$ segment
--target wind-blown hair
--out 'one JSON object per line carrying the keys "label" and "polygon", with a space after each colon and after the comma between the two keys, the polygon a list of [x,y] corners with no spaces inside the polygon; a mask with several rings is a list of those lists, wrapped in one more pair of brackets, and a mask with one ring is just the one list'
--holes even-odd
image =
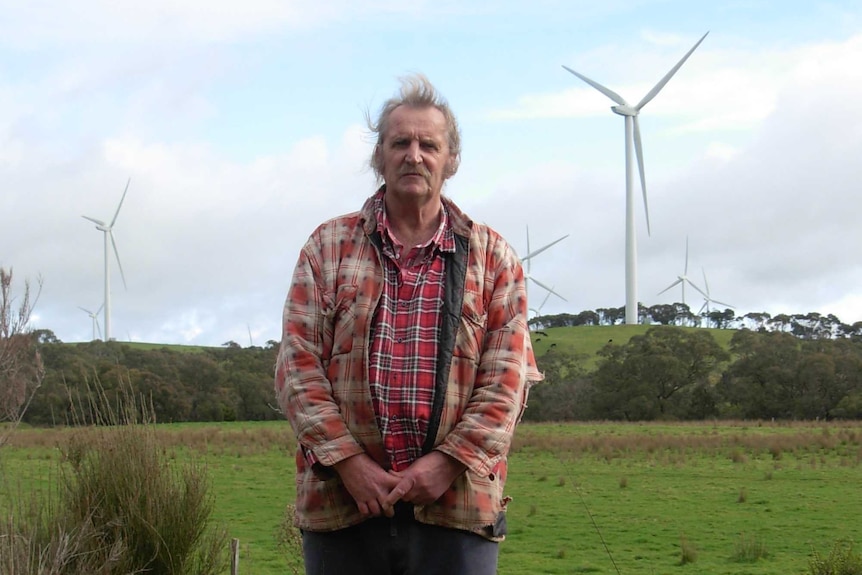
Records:
{"label": "wind-blown hair", "polygon": [[384,136],[387,132],[391,115],[397,107],[404,105],[415,108],[424,108],[433,107],[439,110],[444,116],[447,127],[448,144],[451,157],[450,168],[446,175],[447,178],[455,174],[460,163],[460,153],[461,149],[460,130],[456,119],[446,99],[438,92],[425,75],[419,73],[399,78],[401,85],[399,96],[394,96],[385,101],[380,110],[377,121],[373,121],[367,112],[366,119],[368,127],[372,134],[376,134],[376,143],[369,163],[379,182],[383,180],[383,163],[382,148]]}

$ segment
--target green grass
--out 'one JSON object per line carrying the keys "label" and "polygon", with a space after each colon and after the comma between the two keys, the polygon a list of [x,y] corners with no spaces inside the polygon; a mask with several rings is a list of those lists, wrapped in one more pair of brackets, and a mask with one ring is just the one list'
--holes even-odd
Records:
{"label": "green grass", "polygon": [[[615,345],[625,345],[634,335],[642,335],[651,328],[658,326],[648,325],[616,325],[612,326],[579,326],[541,329],[547,336],[541,335],[533,331],[532,336],[534,351],[537,356],[543,355],[553,348],[568,353],[584,354],[587,358],[586,366],[589,370],[594,366],[598,353],[611,339]],[[707,330],[721,347],[728,351],[730,340],[738,330],[732,329],[699,328],[689,327],[676,327],[683,330]]]}
{"label": "green grass", "polygon": [[[805,574],[814,551],[827,554],[836,541],[862,541],[862,498],[858,496],[862,472],[862,423],[834,424],[782,424],[723,422],[694,424],[522,424],[511,459],[507,493],[511,497],[508,520],[510,535],[501,547],[500,575],[592,573],[615,573],[614,563],[623,575],[681,573],[768,575]],[[284,422],[246,424],[191,424],[158,426],[168,449],[200,449],[204,452],[216,500],[216,517],[226,523],[230,536],[240,538],[242,575],[289,574],[283,554],[276,548],[276,531],[294,491],[292,444]],[[59,460],[53,445],[63,437],[52,430],[27,430],[18,435],[15,445],[0,451],[5,472],[20,480],[20,485],[41,484]],[[681,561],[683,543],[696,550],[696,560],[684,565]]]}

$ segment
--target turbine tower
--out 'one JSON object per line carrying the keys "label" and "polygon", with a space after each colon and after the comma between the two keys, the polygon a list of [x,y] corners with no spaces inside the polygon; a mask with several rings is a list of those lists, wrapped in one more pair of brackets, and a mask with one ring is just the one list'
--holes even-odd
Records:
{"label": "turbine tower", "polygon": [[96,224],[96,229],[103,232],[104,244],[104,315],[105,341],[111,341],[111,302],[109,256],[109,237],[117,262],[125,288],[126,284],[123,271],[112,230],[128,190],[130,182],[129,178],[119,204],[112,219],[110,225],[100,220],[87,216],[82,217]]}
{"label": "turbine tower", "polygon": [[620,95],[600,84],[565,66],[562,67],[614,101],[617,105],[610,108],[615,113],[625,117],[625,156],[626,178],[626,263],[625,267],[626,283],[626,303],[625,308],[626,324],[636,324],[638,320],[636,245],[636,236],[634,211],[632,150],[633,146],[636,152],[648,234],[652,233],[650,227],[642,148],[638,116],[640,110],[656,96],[706,37],[708,31],[685,55],[650,91],[637,105],[631,106]]}
{"label": "turbine tower", "polygon": [[549,294],[553,294],[564,301],[568,301],[562,296],[549,287],[532,276],[530,272],[531,260],[536,256],[561,241],[567,238],[569,234],[567,234],[540,248],[534,251],[530,251],[529,228],[527,225],[527,255],[521,259],[522,263],[527,263],[524,271],[525,277],[525,286],[528,286],[530,281],[546,290]]}
{"label": "turbine tower", "polygon": [[677,276],[677,280],[657,294],[660,295],[666,292],[675,286],[681,283],[682,295],[682,303],[685,304],[685,284],[687,283],[697,291],[706,297],[708,296],[704,291],[691,281],[691,279],[687,276],[689,248],[688,237],[686,237],[686,246],[685,265],[683,275]]}

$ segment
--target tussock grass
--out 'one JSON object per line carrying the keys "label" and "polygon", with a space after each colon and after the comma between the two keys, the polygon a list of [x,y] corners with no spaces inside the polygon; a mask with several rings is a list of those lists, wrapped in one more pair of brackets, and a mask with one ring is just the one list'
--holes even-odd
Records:
{"label": "tussock grass", "polygon": [[111,406],[100,387],[95,395],[99,404],[76,405],[73,417],[78,426],[67,431],[61,444],[62,463],[57,470],[58,477],[47,490],[19,491],[12,504],[0,505],[6,512],[0,525],[0,573],[36,575],[120,575],[144,573],[152,575],[218,575],[226,565],[227,533],[209,522],[214,503],[208,492],[209,485],[205,467],[188,458],[179,464],[158,442],[148,407],[126,394],[119,406]]}
{"label": "tussock grass", "polygon": [[764,542],[760,538],[755,535],[748,535],[741,533],[738,538],[731,559],[736,562],[741,563],[754,563],[769,556],[768,550]]}
{"label": "tussock grass", "polygon": [[696,548],[693,543],[688,540],[685,534],[680,534],[680,565],[684,565],[696,562],[697,561],[698,553]]}

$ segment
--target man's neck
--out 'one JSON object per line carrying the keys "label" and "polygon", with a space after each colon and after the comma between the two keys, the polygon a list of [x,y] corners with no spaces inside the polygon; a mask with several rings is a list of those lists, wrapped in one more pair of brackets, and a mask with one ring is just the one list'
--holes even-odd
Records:
{"label": "man's neck", "polygon": [[419,204],[407,204],[395,201],[391,198],[386,198],[385,205],[390,231],[403,246],[410,248],[425,243],[433,237],[439,226],[442,212],[442,203],[438,197],[435,201]]}

